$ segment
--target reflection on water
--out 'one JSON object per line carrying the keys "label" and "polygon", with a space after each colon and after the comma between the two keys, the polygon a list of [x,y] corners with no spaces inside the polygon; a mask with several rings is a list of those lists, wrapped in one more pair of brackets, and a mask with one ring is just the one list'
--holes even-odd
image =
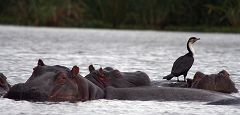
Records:
{"label": "reflection on water", "polygon": [[[197,70],[208,74],[217,72],[223,69],[228,70],[237,86],[240,90],[240,49],[239,47],[240,43],[239,34],[224,34],[216,33],[212,34],[206,33],[169,32],[145,31],[124,31],[106,30],[84,29],[62,29],[40,28],[0,26],[0,71],[6,75],[10,84],[14,84],[26,81],[40,57],[47,65],[54,65],[58,64],[70,67],[74,65],[79,65],[82,75],[86,75],[88,72],[87,68],[89,64],[98,64],[103,67],[110,66],[117,68],[122,71],[136,71],[138,70],[146,72],[152,80],[162,80],[162,76],[169,74],[173,63],[178,57],[186,53],[186,42],[190,36],[194,36],[202,38],[194,46],[196,51],[195,62],[187,77],[191,78]],[[194,102],[161,102],[149,101],[145,102],[139,101],[118,101],[98,100],[89,102],[69,103],[65,102],[59,103],[34,103],[23,101],[16,101],[0,98],[0,106],[1,114],[67,114],[126,114],[187,114],[191,113],[202,114],[224,114],[227,110],[229,114],[240,114],[239,106],[212,106]],[[240,97],[239,93],[233,95]]]}

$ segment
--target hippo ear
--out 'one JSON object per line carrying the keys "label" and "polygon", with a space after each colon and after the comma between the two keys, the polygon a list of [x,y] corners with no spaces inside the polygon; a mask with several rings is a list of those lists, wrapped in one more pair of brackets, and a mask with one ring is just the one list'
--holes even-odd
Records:
{"label": "hippo ear", "polygon": [[89,71],[90,73],[95,70],[94,66],[93,65],[89,65]]}
{"label": "hippo ear", "polygon": [[38,66],[44,66],[45,64],[44,63],[40,58],[38,61]]}
{"label": "hippo ear", "polygon": [[72,77],[78,76],[77,75],[79,72],[79,67],[75,65],[75,67],[74,65],[71,71],[71,72],[73,76]]}
{"label": "hippo ear", "polygon": [[223,70],[219,72],[218,75],[222,77],[228,77],[228,79],[230,75],[229,74],[226,70]]}
{"label": "hippo ear", "polygon": [[100,76],[98,77],[99,79],[103,84],[104,85],[106,85],[108,81],[106,77],[102,68],[102,66],[99,70],[99,72]]}
{"label": "hippo ear", "polygon": [[193,78],[193,82],[198,81],[199,81],[206,75],[204,73],[197,71],[199,72],[196,72]]}

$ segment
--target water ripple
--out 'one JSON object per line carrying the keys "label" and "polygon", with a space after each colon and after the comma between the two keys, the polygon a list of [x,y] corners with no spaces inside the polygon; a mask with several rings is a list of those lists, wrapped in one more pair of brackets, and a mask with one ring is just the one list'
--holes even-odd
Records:
{"label": "water ripple", "polygon": [[[31,74],[32,68],[36,66],[38,58],[42,58],[47,65],[54,65],[58,64],[70,67],[77,64],[81,69],[81,74],[85,76],[88,72],[87,68],[89,64],[98,64],[103,67],[110,66],[117,68],[122,71],[144,71],[150,76],[152,80],[161,80],[163,76],[169,74],[173,63],[179,56],[183,55],[187,52],[186,47],[186,42],[190,36],[196,36],[202,38],[199,42],[195,44],[196,53],[195,62],[187,77],[192,78],[196,71],[201,71],[208,74],[215,73],[224,69],[228,70],[238,89],[240,89],[240,50],[238,47],[240,44],[239,34],[223,34],[217,33],[213,34],[207,33],[160,32],[152,31],[126,31],[106,30],[84,29],[63,29],[43,28],[0,26],[0,46],[1,50],[0,55],[0,72],[4,73],[8,77],[8,81],[12,84],[26,81]],[[215,106],[205,105],[199,102],[170,102],[142,101],[136,101],[98,100],[85,102],[73,103],[64,102],[60,103],[33,103],[25,101],[15,101],[1,98],[0,110],[2,114],[80,114],[84,115],[95,114],[134,114],[154,115],[157,114],[224,114],[228,112],[227,114],[240,114],[240,109],[236,106]],[[240,97],[239,93],[233,95]]]}

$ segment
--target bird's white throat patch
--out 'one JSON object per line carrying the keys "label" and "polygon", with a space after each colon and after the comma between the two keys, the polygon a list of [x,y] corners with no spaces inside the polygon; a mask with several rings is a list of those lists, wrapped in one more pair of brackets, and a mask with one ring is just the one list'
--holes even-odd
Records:
{"label": "bird's white throat patch", "polygon": [[190,51],[192,52],[193,56],[195,55],[195,51],[193,47],[193,43],[189,42],[189,45],[188,43]]}

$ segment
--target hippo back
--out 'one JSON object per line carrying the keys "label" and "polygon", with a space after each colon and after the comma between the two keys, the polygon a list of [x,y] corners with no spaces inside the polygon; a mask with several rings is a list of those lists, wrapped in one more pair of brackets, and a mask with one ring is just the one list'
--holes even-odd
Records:
{"label": "hippo back", "polygon": [[149,76],[145,73],[140,71],[134,72],[121,72],[118,70],[111,67],[107,67],[103,69],[101,68],[97,70],[92,66],[94,65],[90,65],[89,67],[89,71],[90,73],[84,77],[86,78],[98,86],[103,89],[107,86],[112,86],[118,88],[134,87],[143,86],[148,86],[150,85],[150,81]]}
{"label": "hippo back", "polygon": [[221,93],[210,91],[198,89],[185,88],[165,87],[143,87],[125,88],[121,88],[107,87],[106,90],[106,99],[110,99],[129,100],[138,100],[147,101],[151,100],[166,101],[200,101],[207,102],[216,101],[224,99],[234,99],[235,97]]}
{"label": "hippo back", "polygon": [[145,73],[140,71],[132,72],[121,72],[117,70],[112,70],[114,71],[111,71],[105,74],[106,76],[109,80],[109,85],[117,88],[135,87],[144,86],[150,86],[150,80],[149,76]]}
{"label": "hippo back", "polygon": [[145,73],[140,71],[135,71],[137,72],[122,72],[123,79],[124,79],[130,83],[131,83],[135,86],[149,86],[150,84],[150,80],[149,76]]}

